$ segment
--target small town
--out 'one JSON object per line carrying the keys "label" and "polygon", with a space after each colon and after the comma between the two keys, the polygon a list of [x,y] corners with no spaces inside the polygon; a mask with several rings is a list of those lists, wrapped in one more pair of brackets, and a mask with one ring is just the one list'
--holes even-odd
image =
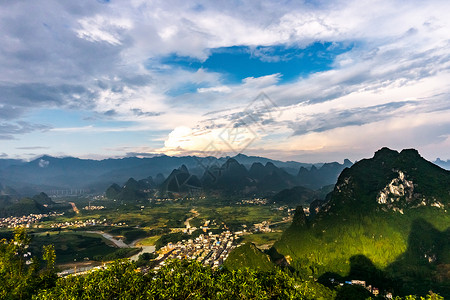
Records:
{"label": "small town", "polygon": [[52,213],[44,214],[31,214],[24,216],[26,215],[19,217],[12,217],[0,218],[0,228],[4,227],[7,228],[25,227],[28,228],[32,227],[32,225],[41,221],[45,218],[50,217],[57,216],[61,216],[65,213],[61,213],[51,212]]}
{"label": "small town", "polygon": [[250,204],[255,205],[266,205],[268,203],[268,199],[266,198],[254,198],[250,199],[243,199],[236,203],[239,205],[246,205]]}
{"label": "small town", "polygon": [[158,269],[164,265],[166,260],[171,259],[193,259],[202,262],[205,266],[208,265],[215,268],[220,266],[228,256],[229,253],[236,247],[235,242],[241,234],[237,233],[233,233],[229,231],[225,231],[219,234],[213,234],[210,232],[207,234],[202,234],[194,239],[184,240],[180,241],[175,244],[170,243],[160,249],[160,253],[157,259],[159,265],[155,268]]}

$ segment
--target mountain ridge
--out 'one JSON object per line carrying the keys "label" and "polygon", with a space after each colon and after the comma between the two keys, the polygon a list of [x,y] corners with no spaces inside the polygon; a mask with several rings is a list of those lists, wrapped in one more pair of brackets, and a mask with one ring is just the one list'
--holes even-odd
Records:
{"label": "mountain ridge", "polygon": [[[302,209],[297,209],[293,222],[271,249],[273,259],[279,259],[280,254],[288,259],[291,267],[308,276],[312,276],[329,283],[329,278],[340,278],[365,280],[386,291],[394,291],[401,294],[426,294],[430,289],[445,296],[450,296],[450,274],[445,272],[450,266],[449,250],[450,246],[450,218],[448,211],[450,196],[450,172],[426,160],[415,149],[405,149],[399,152],[385,147],[376,152],[372,158],[360,160],[351,167],[343,170],[331,194],[327,197],[328,201],[322,207],[314,218],[306,218]],[[355,272],[356,269],[373,270],[369,272]]]}
{"label": "mountain ridge", "polygon": [[[260,163],[266,169],[272,168],[275,173],[272,181],[278,180],[278,188],[286,188],[293,185],[283,185],[285,181],[293,181],[291,176],[295,176],[300,168],[316,168],[314,164],[306,164],[292,161],[284,162],[261,157],[240,154],[233,157],[204,157],[186,156],[182,157],[160,156],[149,158],[126,157],[128,158],[96,160],[71,157],[59,158],[46,155],[37,158],[29,162],[5,160],[3,164],[0,158],[0,182],[16,190],[23,195],[32,195],[43,191],[49,193],[53,190],[76,189],[88,190],[94,193],[100,193],[107,189],[112,183],[124,182],[130,178],[147,178],[151,176],[155,179],[159,173],[168,176],[175,169],[183,165],[189,169],[191,174],[201,178],[207,170],[222,166],[230,159],[250,170],[254,163]],[[319,183],[318,186],[334,183],[338,175],[331,175],[335,180]],[[259,187],[266,187],[265,183],[261,182]],[[340,171],[342,164],[335,165]],[[320,168],[325,164],[316,164]]]}

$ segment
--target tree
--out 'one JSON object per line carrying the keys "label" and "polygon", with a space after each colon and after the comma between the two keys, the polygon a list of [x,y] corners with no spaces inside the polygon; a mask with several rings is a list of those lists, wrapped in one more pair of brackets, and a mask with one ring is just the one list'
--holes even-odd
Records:
{"label": "tree", "polygon": [[17,228],[14,233],[14,238],[10,241],[3,239],[0,242],[0,299],[29,299],[33,293],[43,287],[52,287],[56,281],[55,254],[53,246],[44,246],[43,253],[43,260],[46,261],[46,267],[40,271],[39,259],[30,252],[29,246],[31,239],[24,228]]}

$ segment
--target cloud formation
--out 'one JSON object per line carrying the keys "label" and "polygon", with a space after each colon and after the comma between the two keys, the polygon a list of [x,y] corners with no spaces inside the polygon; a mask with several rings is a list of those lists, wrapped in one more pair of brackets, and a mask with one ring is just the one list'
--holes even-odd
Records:
{"label": "cloud formation", "polygon": [[[276,3],[272,1],[170,1],[154,2],[137,0],[104,2],[96,1],[50,1],[40,3],[16,1],[4,3],[0,12],[0,137],[9,156],[18,155],[37,140],[44,140],[43,147],[56,153],[64,151],[51,134],[66,134],[68,144],[86,140],[86,136],[96,134],[98,138],[83,147],[77,145],[77,153],[66,153],[80,156],[123,147],[126,142],[133,148],[121,153],[162,153],[175,154],[201,153],[212,139],[219,150],[228,151],[219,134],[226,128],[250,128],[258,137],[244,148],[248,153],[274,156],[281,159],[315,160],[340,158],[347,152],[350,159],[360,159],[382,146],[418,148],[432,159],[436,157],[449,158],[448,149],[449,142],[450,48],[448,12],[450,7],[449,1],[317,1]],[[243,46],[251,50],[248,57],[275,64],[287,61],[286,54],[277,50],[281,46],[287,49],[305,49],[315,43],[330,43],[326,51],[333,53],[333,48],[348,44],[353,46],[336,54],[327,69],[311,72],[298,70],[298,77],[284,83],[282,73],[278,72],[264,76],[251,76],[239,82],[231,82],[224,72],[202,68],[189,68],[165,63],[164,58],[173,55],[203,62],[217,49]],[[261,91],[265,92],[276,105],[265,109],[254,107],[248,112],[248,106]],[[70,123],[60,119],[67,114],[76,115]],[[126,131],[129,137],[111,136]],[[122,154],[113,151],[106,154],[112,156]],[[419,132],[428,138],[419,138]]]}

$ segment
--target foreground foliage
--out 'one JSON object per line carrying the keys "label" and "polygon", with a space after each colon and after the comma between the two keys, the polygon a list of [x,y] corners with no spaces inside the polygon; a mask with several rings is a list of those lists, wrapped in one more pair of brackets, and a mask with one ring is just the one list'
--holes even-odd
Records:
{"label": "foreground foliage", "polygon": [[30,238],[24,228],[20,228],[15,231],[14,238],[10,241],[3,239],[0,242],[0,299],[29,299],[34,292],[39,288],[48,288],[52,286],[57,278],[55,268],[55,251],[52,245],[43,247],[42,261],[32,255],[29,248]]}
{"label": "foreground foliage", "polygon": [[[14,238],[9,241],[3,239],[0,244],[0,299],[37,299],[41,300],[52,299],[209,299],[348,299],[344,290],[350,291],[351,299],[366,299],[368,294],[363,294],[363,298],[359,298],[356,294],[351,292],[351,286],[334,289],[325,287],[317,282],[303,279],[296,273],[277,268],[266,271],[245,268],[232,270],[226,268],[218,269],[203,266],[198,261],[184,260],[172,260],[158,270],[141,271],[136,269],[136,265],[126,260],[117,260],[109,265],[104,269],[96,270],[77,276],[72,275],[62,278],[56,277],[54,246],[44,246],[42,258],[38,259],[30,253],[29,248],[30,238],[24,229],[16,229]],[[435,294],[424,297],[406,296],[405,300],[439,300],[443,298]]]}
{"label": "foreground foliage", "polygon": [[334,295],[331,290],[315,282],[301,281],[286,272],[279,270],[269,273],[265,273],[244,269],[235,271],[219,270],[214,270],[209,267],[204,267],[198,261],[174,260],[159,270],[146,273],[137,272],[132,264],[119,260],[106,269],[92,272],[84,276],[72,276],[58,279],[54,288],[40,292],[34,299],[332,299]]}

